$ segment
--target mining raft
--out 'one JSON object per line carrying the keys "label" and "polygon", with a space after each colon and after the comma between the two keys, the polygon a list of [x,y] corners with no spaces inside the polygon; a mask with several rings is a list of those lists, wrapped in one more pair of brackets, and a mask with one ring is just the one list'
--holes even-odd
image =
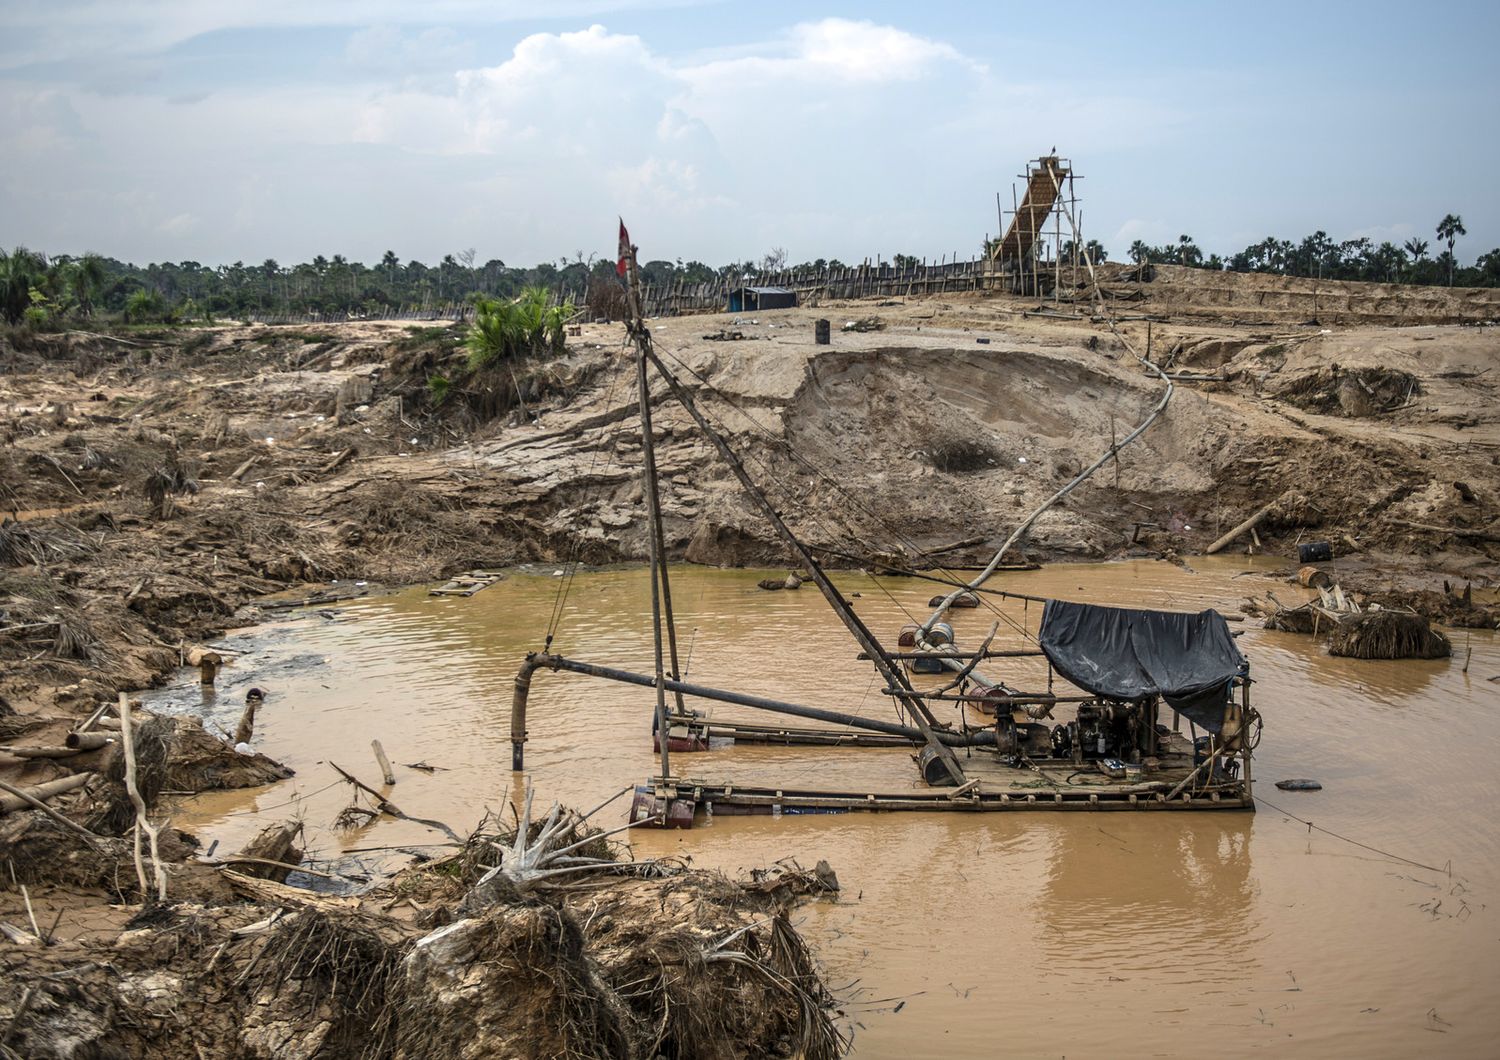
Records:
{"label": "mining raft", "polygon": [[[1128,609],[1027,596],[985,586],[1025,523],[975,579],[951,583],[928,620],[899,630],[896,651],[886,648],[832,583],[815,553],[795,535],[682,381],[662,362],[640,313],[634,247],[623,261],[631,275],[629,334],[634,341],[642,452],[643,501],[648,518],[655,667],[649,674],[567,658],[544,649],[527,656],[515,680],[511,720],[512,768],[523,771],[529,689],[538,670],[567,672],[654,689],[655,707],[649,729],[660,769],[636,788],[631,817],[636,824],[685,827],[707,813],[786,815],[864,811],[1135,810],[1253,810],[1252,758],[1262,725],[1252,702],[1250,668],[1221,614]],[[650,375],[653,371],[688,414],[851,634],[861,658],[872,663],[892,708],[886,717],[871,717],[683,681],[665,550],[653,439]],[[675,773],[672,760],[743,743],[825,746],[831,754],[855,754],[870,748],[910,748],[916,772],[858,791],[742,784]],[[1044,615],[1032,647],[991,649],[999,621],[973,650],[960,651],[949,616],[958,608],[990,607],[998,621],[1007,617],[987,601],[995,597],[1042,601]],[[1025,691],[985,672],[981,666],[1030,656],[1046,660],[1046,690]],[[720,722],[686,705],[689,698],[749,708],[778,716],[774,723]]]}

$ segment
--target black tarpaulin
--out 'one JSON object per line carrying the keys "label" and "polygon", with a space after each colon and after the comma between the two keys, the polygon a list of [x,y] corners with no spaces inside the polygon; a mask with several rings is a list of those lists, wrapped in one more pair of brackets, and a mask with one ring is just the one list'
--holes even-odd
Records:
{"label": "black tarpaulin", "polygon": [[1224,618],[1213,609],[1194,614],[1117,608],[1051,600],[1045,604],[1039,645],[1055,669],[1070,682],[1092,694],[1119,700],[1136,700],[1160,694],[1167,704],[1210,732],[1219,732],[1232,678],[1242,673],[1247,663],[1235,645]]}

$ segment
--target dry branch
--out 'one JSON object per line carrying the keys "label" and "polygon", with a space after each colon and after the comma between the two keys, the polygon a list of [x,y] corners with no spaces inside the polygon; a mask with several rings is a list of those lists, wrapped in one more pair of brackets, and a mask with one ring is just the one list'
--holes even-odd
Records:
{"label": "dry branch", "polygon": [[156,884],[158,901],[166,901],[167,881],[165,869],[161,861],[158,846],[158,828],[150,823],[145,802],[137,785],[135,748],[129,696],[122,692],[119,697],[119,713],[122,725],[122,745],[125,758],[125,785],[136,812],[136,830],[134,834],[133,855],[143,898],[149,899],[145,869],[142,861],[141,840],[142,831],[148,836]]}
{"label": "dry branch", "polygon": [[462,845],[463,840],[451,827],[439,821],[411,816],[403,812],[384,797],[381,793],[362,782],[330,760],[328,764],[348,782],[356,788],[368,794],[375,802],[377,809],[381,812],[397,818],[429,826],[443,832],[451,839]]}

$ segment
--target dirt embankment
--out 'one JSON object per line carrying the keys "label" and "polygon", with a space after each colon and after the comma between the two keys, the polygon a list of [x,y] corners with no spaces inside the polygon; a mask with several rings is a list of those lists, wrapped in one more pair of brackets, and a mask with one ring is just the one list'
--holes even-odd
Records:
{"label": "dirt embankment", "polygon": [[[479,566],[575,558],[597,563],[644,556],[633,378],[618,325],[586,326],[563,357],[468,378],[454,329],[363,324],[310,328],[223,328],[112,339],[73,335],[0,350],[0,506],[12,514],[0,531],[1,691],[17,708],[78,710],[154,680],[257,597],[294,586],[412,581]],[[706,341],[728,318],[681,318],[657,322],[657,344],[798,530],[837,563],[921,562],[921,550],[973,536],[980,544],[945,556],[947,563],[978,562],[1022,517],[1139,420],[1161,389],[1099,321],[1034,316],[1034,301],[970,297],[889,305],[838,305],[738,319],[744,341]],[[1170,370],[1188,375],[1159,423],[1037,524],[1024,546],[1034,558],[1193,553],[1271,499],[1283,501],[1257,530],[1263,549],[1289,555],[1297,541],[1326,538],[1386,575],[1388,590],[1493,582],[1500,487],[1500,343],[1491,327],[1265,327],[1125,320],[1123,332]],[[658,384],[657,438],[671,550],[704,563],[781,564],[791,559],[687,418]],[[811,344],[811,320],[871,317],[881,330],[837,333],[831,348]],[[1285,285],[1276,278],[1221,276],[1222,283]]]}
{"label": "dirt embankment", "polygon": [[[618,325],[585,326],[562,357],[469,375],[455,329],[359,324],[316,328],[245,328],[8,340],[0,354],[0,745],[53,748],[94,706],[159,680],[220,630],[266,613],[266,593],[302,600],[526,561],[627,561],[645,556],[633,369]],[[1494,612],[1463,602],[1465,585],[1486,589],[1500,576],[1500,341],[1492,327],[1271,324],[1205,321],[1196,308],[1182,317],[1121,320],[1122,334],[1182,379],[1163,419],[1036,524],[1022,548],[1034,559],[1193,554],[1268,502],[1277,502],[1251,538],[1231,545],[1293,557],[1298,541],[1333,541],[1343,585],[1414,603],[1443,620],[1493,624]],[[931,566],[925,551],[966,539],[942,563],[981,562],[1020,520],[1141,419],[1161,392],[1104,323],[1064,306],[984,296],[889,304],[840,304],[742,318],[679,318],[655,322],[657,347],[797,530],[836,564]],[[182,1001],[184,982],[224,998],[235,1028],[308,977],[265,981],[256,946],[289,930],[313,940],[386,972],[406,965],[418,930],[398,923],[304,919],[234,935],[271,914],[265,902],[194,883],[191,839],[166,830],[166,855],[178,868],[176,899],[199,904],[125,936],[114,965],[134,970],[119,981],[92,952],[32,949],[15,964],[40,976],[6,999],[13,1034],[45,1012],[148,1014],[126,1051],[152,1052],[159,1028],[215,1018]],[[71,887],[100,910],[135,889],[118,760],[111,744],[69,757],[0,755],[0,781],[28,789],[88,771],[87,785],[52,796],[48,804],[102,839],[57,853],[65,825],[25,808],[0,816],[6,853],[40,869],[39,887]],[[655,421],[669,546],[675,556],[702,563],[782,565],[792,558],[660,383]],[[566,902],[515,926],[475,929],[473,945],[546,957],[585,950],[575,1000],[547,1012],[632,1035],[627,979],[611,980],[587,930],[565,925]],[[275,774],[190,722],[158,720],[165,791],[265,782]],[[332,1042],[365,1019],[367,1001],[338,994],[354,981],[330,966],[308,1014]],[[444,986],[444,1004],[472,1004],[492,983]],[[836,327],[832,346],[813,345],[812,321],[826,315]],[[101,912],[100,946],[114,941],[122,925]],[[244,1049],[277,1052],[275,1030]],[[192,970],[184,980],[166,966],[180,955]],[[22,915],[9,890],[0,921]],[[729,325],[743,340],[708,340]]]}

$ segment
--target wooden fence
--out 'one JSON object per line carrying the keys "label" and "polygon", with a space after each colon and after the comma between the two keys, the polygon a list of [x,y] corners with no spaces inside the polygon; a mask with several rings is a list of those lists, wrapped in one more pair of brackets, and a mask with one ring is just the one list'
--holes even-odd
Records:
{"label": "wooden fence", "polygon": [[[649,317],[727,311],[730,292],[741,287],[779,287],[797,292],[799,303],[840,299],[907,297],[1011,287],[1014,283],[1013,275],[994,262],[978,259],[896,267],[889,263],[859,265],[820,270],[798,269],[726,275],[704,282],[673,281],[665,284],[644,284],[642,292],[644,314]],[[278,310],[257,310],[242,317],[252,323],[288,325],[330,324],[363,321],[460,322],[473,320],[474,307],[465,301],[363,310],[301,313]],[[584,291],[560,290],[553,293],[556,301],[572,300],[576,305],[587,305]]]}
{"label": "wooden fence", "polygon": [[670,316],[685,313],[726,311],[730,292],[740,287],[779,287],[797,292],[799,304],[814,300],[901,297],[990,289],[1005,282],[1006,276],[995,263],[982,259],[898,267],[892,264],[862,265],[821,270],[795,269],[761,273],[736,274],[700,283],[673,282],[643,287],[643,309],[647,316]]}

